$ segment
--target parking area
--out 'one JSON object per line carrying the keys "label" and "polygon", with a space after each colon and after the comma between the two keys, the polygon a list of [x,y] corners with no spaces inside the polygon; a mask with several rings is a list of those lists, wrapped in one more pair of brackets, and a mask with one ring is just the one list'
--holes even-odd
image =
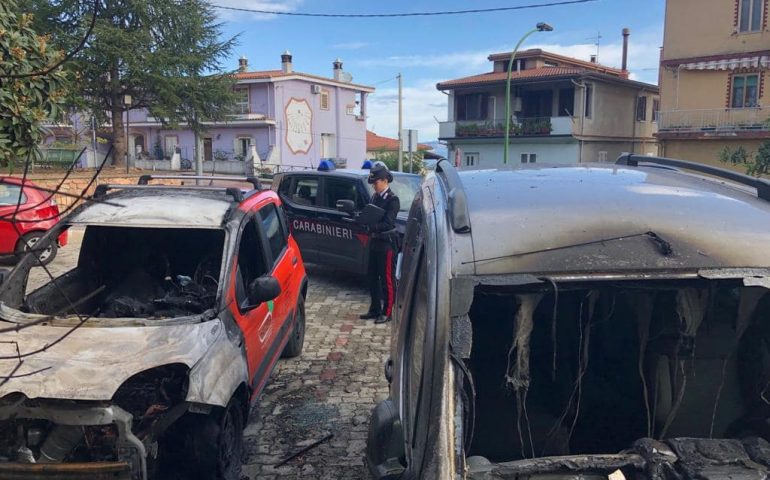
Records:
{"label": "parking area", "polygon": [[[369,413],[376,403],[388,395],[383,373],[383,365],[389,348],[390,324],[378,325],[358,319],[358,315],[366,310],[369,301],[364,279],[307,265],[310,283],[306,307],[307,325],[304,351],[300,357],[279,362],[260,400],[253,409],[245,432],[242,480],[277,480],[305,478],[332,479],[368,479],[362,459],[366,441]],[[76,247],[83,235],[75,230],[70,237],[70,246],[64,247],[49,268],[55,274],[64,273],[75,261]],[[43,283],[47,276],[41,268],[34,268],[29,283],[30,288]]]}

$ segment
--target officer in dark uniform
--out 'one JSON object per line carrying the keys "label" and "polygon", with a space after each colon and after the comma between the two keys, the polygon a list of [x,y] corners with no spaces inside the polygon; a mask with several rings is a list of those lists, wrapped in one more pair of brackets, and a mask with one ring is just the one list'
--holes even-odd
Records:
{"label": "officer in dark uniform", "polygon": [[385,211],[381,220],[370,227],[371,236],[370,245],[369,272],[369,281],[371,300],[368,312],[360,316],[361,319],[375,319],[375,323],[384,323],[390,320],[395,299],[395,292],[396,286],[395,273],[398,237],[396,230],[395,220],[400,208],[400,200],[389,187],[394,178],[385,165],[381,164],[376,164],[371,168],[367,183],[374,185],[375,192],[372,197],[371,203]]}

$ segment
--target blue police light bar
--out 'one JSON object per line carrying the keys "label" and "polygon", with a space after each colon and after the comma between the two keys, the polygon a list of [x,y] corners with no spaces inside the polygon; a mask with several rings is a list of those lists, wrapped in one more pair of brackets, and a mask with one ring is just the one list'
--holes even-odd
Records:
{"label": "blue police light bar", "polygon": [[335,169],[335,165],[334,164],[331,160],[327,160],[325,159],[320,162],[317,170],[320,171],[330,171]]}
{"label": "blue police light bar", "polygon": [[368,159],[364,161],[361,168],[364,169],[371,169],[373,165],[373,162],[370,160]]}

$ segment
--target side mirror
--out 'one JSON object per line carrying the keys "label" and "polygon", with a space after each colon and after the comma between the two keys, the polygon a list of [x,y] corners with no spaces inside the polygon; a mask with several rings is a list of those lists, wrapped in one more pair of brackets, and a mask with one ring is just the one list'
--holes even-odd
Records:
{"label": "side mirror", "polygon": [[255,279],[249,286],[248,293],[248,297],[250,305],[258,305],[266,301],[275,299],[281,292],[281,288],[277,279],[269,275],[265,275]]}
{"label": "side mirror", "polygon": [[355,202],[351,200],[347,200],[343,199],[337,201],[336,206],[337,210],[350,214],[352,214],[355,210]]}

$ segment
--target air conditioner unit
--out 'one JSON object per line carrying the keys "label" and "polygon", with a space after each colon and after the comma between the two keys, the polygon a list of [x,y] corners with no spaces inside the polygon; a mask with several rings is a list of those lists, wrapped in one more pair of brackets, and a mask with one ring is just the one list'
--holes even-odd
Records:
{"label": "air conditioner unit", "polygon": [[320,94],[321,92],[321,86],[317,84],[313,84],[312,86],[311,84],[311,92],[314,94]]}

